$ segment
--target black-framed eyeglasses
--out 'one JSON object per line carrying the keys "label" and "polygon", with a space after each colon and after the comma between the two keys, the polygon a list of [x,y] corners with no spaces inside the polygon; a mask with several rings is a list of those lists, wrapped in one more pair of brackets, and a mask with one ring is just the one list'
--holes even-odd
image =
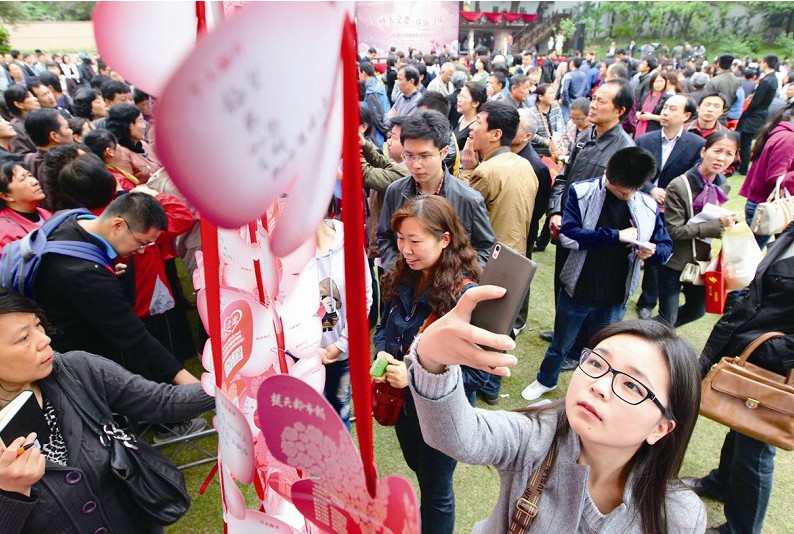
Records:
{"label": "black-framed eyeglasses", "polygon": [[402,155],[403,162],[416,162],[420,161],[424,164],[429,163],[431,160],[440,155],[443,150],[443,148],[434,154],[422,154],[416,155],[404,152]]}
{"label": "black-framed eyeglasses", "polygon": [[664,416],[670,420],[674,420],[672,414],[649,388],[639,380],[626,373],[616,370],[599,354],[590,349],[584,348],[579,360],[579,368],[588,376],[595,379],[600,378],[611,372],[613,376],[611,384],[613,393],[621,400],[631,405],[637,405],[649,399],[661,410]]}
{"label": "black-framed eyeglasses", "polygon": [[138,246],[136,247],[139,249],[143,249],[155,245],[157,241],[149,242],[141,242],[134,234],[129,223],[125,219],[121,218],[125,224],[127,230],[136,242]]}

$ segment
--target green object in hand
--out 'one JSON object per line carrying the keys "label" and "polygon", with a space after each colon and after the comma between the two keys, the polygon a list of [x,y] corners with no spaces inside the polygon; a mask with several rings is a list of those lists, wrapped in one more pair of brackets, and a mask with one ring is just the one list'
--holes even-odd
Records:
{"label": "green object in hand", "polygon": [[388,364],[387,360],[382,357],[378,356],[371,366],[370,373],[371,377],[380,377],[384,375],[386,371]]}

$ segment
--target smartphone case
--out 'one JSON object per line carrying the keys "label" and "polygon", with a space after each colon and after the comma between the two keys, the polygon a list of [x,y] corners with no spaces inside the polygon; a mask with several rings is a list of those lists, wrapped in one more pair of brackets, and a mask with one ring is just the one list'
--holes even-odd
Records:
{"label": "smartphone case", "polygon": [[492,251],[488,261],[480,278],[479,285],[493,285],[505,288],[507,292],[502,298],[482,301],[477,304],[472,314],[471,324],[498,334],[509,335],[512,329],[537,268],[537,263],[501,243],[497,242]]}

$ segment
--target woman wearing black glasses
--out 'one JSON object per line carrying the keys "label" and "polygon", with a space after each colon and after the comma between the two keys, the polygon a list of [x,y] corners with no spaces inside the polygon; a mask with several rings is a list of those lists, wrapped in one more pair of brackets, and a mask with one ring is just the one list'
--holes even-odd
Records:
{"label": "woman wearing black glasses", "polygon": [[[501,491],[492,515],[476,524],[472,532],[508,532],[527,532],[517,525],[535,512],[531,532],[613,532],[652,533],[705,532],[707,511],[696,495],[681,484],[677,476],[696,420],[699,403],[699,374],[694,350],[668,327],[652,321],[631,321],[612,324],[596,334],[583,352],[564,399],[539,407],[530,407],[521,413],[472,409],[465,400],[459,367],[463,364],[508,377],[516,359],[511,355],[484,351],[475,344],[491,346],[496,350],[511,350],[516,346],[510,338],[473,327],[468,322],[476,301],[501,297],[505,290],[490,285],[469,290],[451,312],[428,327],[411,347],[409,381],[423,434],[428,444],[462,462],[495,466],[500,473]],[[524,493],[530,487],[543,493],[536,509]],[[542,464],[552,465],[547,472]]]}

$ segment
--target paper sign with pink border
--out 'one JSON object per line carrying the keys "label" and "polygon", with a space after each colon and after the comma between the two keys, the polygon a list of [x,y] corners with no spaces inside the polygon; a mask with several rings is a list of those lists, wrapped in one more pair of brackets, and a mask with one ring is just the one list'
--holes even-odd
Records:
{"label": "paper sign with pink border", "polygon": [[275,458],[293,467],[307,471],[312,478],[294,482],[291,490],[293,504],[306,518],[326,531],[341,533],[368,533],[419,532],[419,519],[416,495],[412,486],[405,478],[394,475],[379,480],[374,500],[367,492],[362,463],[350,435],[329,403],[308,385],[292,377],[281,375],[269,378],[261,386],[258,393],[258,412],[268,448]]}

